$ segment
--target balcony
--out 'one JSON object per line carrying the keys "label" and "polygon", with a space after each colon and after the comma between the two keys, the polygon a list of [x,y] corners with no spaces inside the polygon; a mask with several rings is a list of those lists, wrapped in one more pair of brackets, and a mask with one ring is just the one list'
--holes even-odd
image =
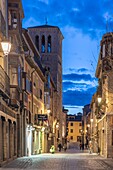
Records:
{"label": "balcony", "polygon": [[32,92],[32,84],[29,77],[26,72],[23,72],[22,75],[22,90],[26,91],[28,94]]}
{"label": "balcony", "polygon": [[21,107],[24,108],[22,107],[27,107],[28,101],[28,95],[24,90],[21,94],[20,92],[20,99]]}
{"label": "balcony", "polygon": [[4,97],[6,99],[8,99],[10,95],[10,85],[9,87],[10,83],[10,80],[8,76],[2,67],[0,65],[0,95]]}
{"label": "balcony", "polygon": [[18,87],[10,86],[11,97],[10,101],[10,105],[12,108],[16,108],[17,109],[19,107],[20,103],[19,104],[20,97],[19,99],[20,94],[19,96],[19,92],[17,88]]}

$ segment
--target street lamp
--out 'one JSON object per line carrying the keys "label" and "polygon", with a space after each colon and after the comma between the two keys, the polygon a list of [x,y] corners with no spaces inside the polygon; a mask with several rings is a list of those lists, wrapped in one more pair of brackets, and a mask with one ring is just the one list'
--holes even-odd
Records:
{"label": "street lamp", "polygon": [[11,49],[11,43],[7,41],[3,41],[2,43],[1,41],[1,45],[3,50],[4,55],[8,55]]}

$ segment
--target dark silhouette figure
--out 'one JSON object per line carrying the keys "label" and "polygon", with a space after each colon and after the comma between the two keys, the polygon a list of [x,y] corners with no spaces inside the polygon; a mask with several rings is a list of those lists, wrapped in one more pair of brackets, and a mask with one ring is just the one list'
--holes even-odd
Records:
{"label": "dark silhouette figure", "polygon": [[80,151],[82,148],[82,144],[80,142],[79,148],[80,146]]}
{"label": "dark silhouette figure", "polygon": [[58,149],[60,153],[61,151],[62,146],[60,142],[58,145]]}

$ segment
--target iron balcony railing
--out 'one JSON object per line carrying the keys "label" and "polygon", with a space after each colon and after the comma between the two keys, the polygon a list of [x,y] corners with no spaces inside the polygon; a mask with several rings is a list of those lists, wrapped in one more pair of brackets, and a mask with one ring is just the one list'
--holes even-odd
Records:
{"label": "iron balcony railing", "polygon": [[10,80],[8,76],[2,67],[0,65],[0,94],[4,97],[9,98],[10,94]]}

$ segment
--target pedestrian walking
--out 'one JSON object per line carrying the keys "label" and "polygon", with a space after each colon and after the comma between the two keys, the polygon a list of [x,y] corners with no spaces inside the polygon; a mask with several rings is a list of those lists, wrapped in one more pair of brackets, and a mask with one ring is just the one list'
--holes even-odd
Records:
{"label": "pedestrian walking", "polygon": [[58,149],[60,153],[61,151],[62,146],[60,142],[58,145]]}
{"label": "pedestrian walking", "polygon": [[82,150],[84,150],[84,143],[82,143]]}

